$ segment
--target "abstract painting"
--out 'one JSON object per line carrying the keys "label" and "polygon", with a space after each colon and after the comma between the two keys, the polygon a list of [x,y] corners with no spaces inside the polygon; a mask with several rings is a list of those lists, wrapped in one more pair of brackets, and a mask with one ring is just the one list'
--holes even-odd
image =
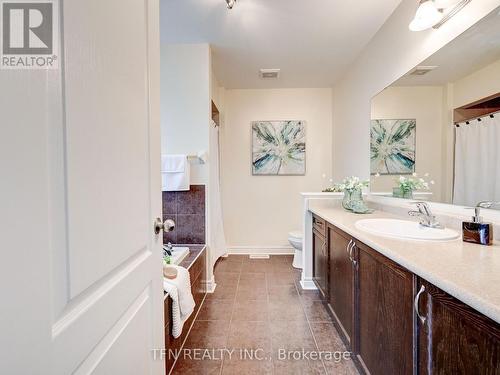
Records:
{"label": "abstract painting", "polygon": [[394,120],[380,119],[371,121],[371,174],[386,174],[384,175],[410,174],[415,171],[416,119],[396,119]]}
{"label": "abstract painting", "polygon": [[253,175],[305,175],[305,153],[306,149],[305,136],[305,121],[258,121],[252,123],[252,171]]}

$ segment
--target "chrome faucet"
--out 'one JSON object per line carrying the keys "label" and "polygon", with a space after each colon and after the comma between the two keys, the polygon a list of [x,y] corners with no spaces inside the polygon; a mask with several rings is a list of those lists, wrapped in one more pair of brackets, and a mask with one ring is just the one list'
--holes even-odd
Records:
{"label": "chrome faucet", "polygon": [[434,228],[442,228],[441,224],[436,219],[435,215],[433,215],[429,206],[426,202],[413,202],[418,209],[418,211],[414,210],[409,211],[408,214],[411,216],[420,217],[420,225],[427,227]]}
{"label": "chrome faucet", "polygon": [[172,256],[173,246],[171,242],[168,242],[166,246],[165,244],[163,247],[164,252],[164,256]]}

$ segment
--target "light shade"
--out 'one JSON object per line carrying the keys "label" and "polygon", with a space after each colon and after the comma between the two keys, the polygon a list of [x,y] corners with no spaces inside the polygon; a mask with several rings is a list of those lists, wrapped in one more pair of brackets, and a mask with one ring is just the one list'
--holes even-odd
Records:
{"label": "light shade", "polygon": [[438,23],[443,19],[443,13],[438,10],[433,1],[427,0],[423,2],[421,2],[417,10],[414,18],[409,25],[409,29],[412,31],[420,31],[428,29],[432,27]]}
{"label": "light shade", "polygon": [[450,8],[456,6],[459,2],[460,4],[461,0],[435,0],[433,1],[437,9],[445,9]]}

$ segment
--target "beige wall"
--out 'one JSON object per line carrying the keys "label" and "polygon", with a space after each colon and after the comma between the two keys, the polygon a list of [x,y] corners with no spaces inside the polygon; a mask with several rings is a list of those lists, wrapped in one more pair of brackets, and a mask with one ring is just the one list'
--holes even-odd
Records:
{"label": "beige wall", "polygon": [[[395,86],[386,89],[372,99],[372,119],[416,119],[416,171],[419,175],[430,174],[429,178],[437,182],[432,188],[433,200],[441,201],[442,159],[442,144],[443,86],[427,86],[401,87]],[[394,178],[398,176],[381,176],[377,178],[371,177],[371,190],[378,192],[390,192],[395,185]]]}
{"label": "beige wall", "polygon": [[431,55],[500,5],[500,0],[491,0],[473,1],[438,30],[433,29],[421,32],[410,32],[407,26],[415,14],[416,4],[415,0],[403,0],[399,6],[371,41],[341,81],[334,87],[333,112],[333,175],[337,180],[347,175],[357,175],[368,178],[370,171],[369,125],[370,121],[370,103],[372,97]]}
{"label": "beige wall", "polygon": [[494,63],[487,66],[453,83],[453,108],[461,107],[462,106],[500,92],[500,59]]}
{"label": "beige wall", "polygon": [[[208,151],[209,141],[208,129],[210,116],[210,95],[211,85],[210,62],[210,49],[208,44],[162,44],[161,49],[161,113],[162,153],[177,154],[196,154],[200,151],[204,150]],[[208,177],[208,169],[206,165],[191,163],[191,184],[207,183]]]}
{"label": "beige wall", "polygon": [[[230,248],[250,246],[257,248],[288,247],[287,236],[289,231],[301,228],[301,201],[300,192],[309,191],[319,191],[327,185],[331,168],[331,157],[332,153],[331,140],[332,115],[331,106],[331,89],[278,89],[274,90],[225,90],[225,120],[222,139],[222,192],[226,240]],[[288,120],[286,119],[302,120],[306,121],[306,176],[251,176],[251,122],[259,120]]]}

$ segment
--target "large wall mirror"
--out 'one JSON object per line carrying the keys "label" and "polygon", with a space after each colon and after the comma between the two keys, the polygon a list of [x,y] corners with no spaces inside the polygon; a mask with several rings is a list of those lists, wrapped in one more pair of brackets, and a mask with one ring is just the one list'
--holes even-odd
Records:
{"label": "large wall mirror", "polygon": [[500,12],[499,8],[374,97],[371,106],[371,193],[407,198],[420,199],[471,207],[481,201],[500,201]]}

